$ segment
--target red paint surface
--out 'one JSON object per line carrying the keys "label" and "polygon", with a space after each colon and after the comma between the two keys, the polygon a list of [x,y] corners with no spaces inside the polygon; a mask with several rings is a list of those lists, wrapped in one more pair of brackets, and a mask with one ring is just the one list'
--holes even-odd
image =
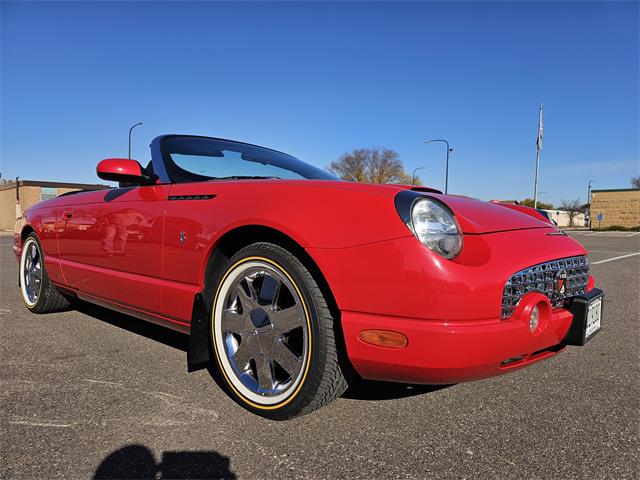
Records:
{"label": "red paint surface", "polygon": [[490,203],[502,206],[502,207],[528,215],[543,222],[551,225],[555,225],[550,219],[546,217],[537,210],[529,206],[508,203],[504,203],[493,201]]}

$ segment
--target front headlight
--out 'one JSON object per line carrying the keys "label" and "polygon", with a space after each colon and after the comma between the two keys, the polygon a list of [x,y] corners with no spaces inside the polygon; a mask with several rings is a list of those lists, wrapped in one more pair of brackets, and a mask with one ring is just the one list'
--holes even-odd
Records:
{"label": "front headlight", "polygon": [[460,252],[463,245],[463,235],[452,210],[443,202],[438,199],[424,195],[414,190],[404,190],[395,195],[395,205],[400,218],[421,243],[431,250],[448,259],[454,259]]}
{"label": "front headlight", "polygon": [[446,258],[451,259],[457,256],[462,248],[463,238],[453,214],[450,209],[440,202],[427,196],[414,200],[412,207],[411,216],[412,229],[417,238],[428,248]]}
{"label": "front headlight", "polygon": [[421,243],[431,250],[448,259],[456,257],[460,252],[463,245],[463,236],[453,213],[447,205],[439,200],[411,190],[405,190],[396,194],[395,201],[396,209],[401,219]]}

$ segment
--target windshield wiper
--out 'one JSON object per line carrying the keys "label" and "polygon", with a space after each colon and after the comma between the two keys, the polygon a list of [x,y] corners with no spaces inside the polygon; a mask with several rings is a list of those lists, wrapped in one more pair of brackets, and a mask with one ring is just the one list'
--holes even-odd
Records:
{"label": "windshield wiper", "polygon": [[280,177],[274,176],[227,176],[223,177],[215,177],[211,179],[212,181],[219,180],[227,180],[248,179],[281,179]]}

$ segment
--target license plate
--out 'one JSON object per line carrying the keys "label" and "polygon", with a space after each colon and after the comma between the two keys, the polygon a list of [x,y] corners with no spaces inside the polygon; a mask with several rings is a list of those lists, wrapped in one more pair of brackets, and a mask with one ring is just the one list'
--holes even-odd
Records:
{"label": "license plate", "polygon": [[585,340],[587,340],[601,328],[602,299],[602,297],[599,297],[589,304],[587,312],[586,327],[585,336]]}
{"label": "license plate", "polygon": [[573,319],[567,333],[563,339],[562,343],[566,345],[572,345],[581,346],[594,337],[600,331],[602,327],[604,303],[605,293],[601,290],[594,287],[590,292],[574,297],[569,307]]}

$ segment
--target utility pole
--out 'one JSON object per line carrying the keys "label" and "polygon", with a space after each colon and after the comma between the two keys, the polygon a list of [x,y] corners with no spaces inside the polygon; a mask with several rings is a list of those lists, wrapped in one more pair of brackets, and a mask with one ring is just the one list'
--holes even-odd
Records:
{"label": "utility pole", "polygon": [[534,186],[534,208],[537,208],[538,187],[539,169],[540,160],[542,147],[543,129],[542,116],[543,109],[543,105],[544,104],[540,103],[539,108],[539,116],[538,135],[536,145],[537,154],[536,159],[535,179]]}

